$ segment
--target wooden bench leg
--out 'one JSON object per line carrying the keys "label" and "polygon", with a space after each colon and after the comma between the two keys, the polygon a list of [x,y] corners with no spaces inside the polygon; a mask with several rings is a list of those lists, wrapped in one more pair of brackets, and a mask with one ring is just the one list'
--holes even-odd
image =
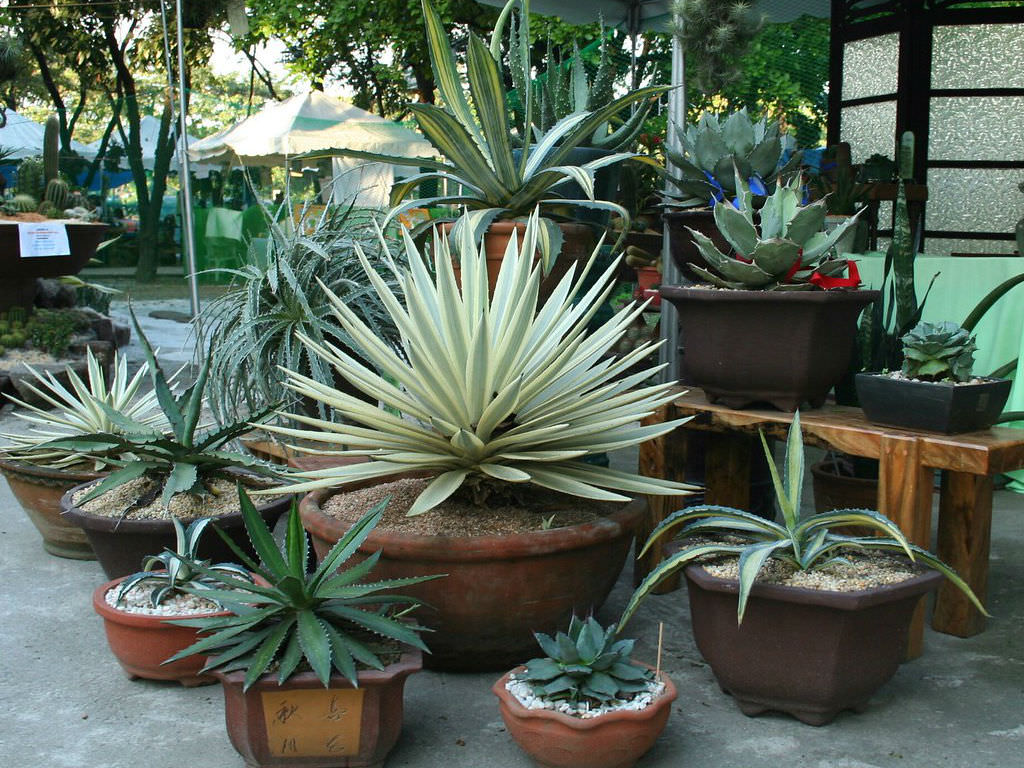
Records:
{"label": "wooden bench leg", "polygon": [[[880,512],[897,524],[911,542],[926,548],[930,546],[933,470],[920,464],[920,443],[916,438],[892,435],[882,436],[880,452],[879,501]],[[917,658],[922,653],[924,624],[925,602],[923,597],[915,612],[908,636],[907,659]]]}
{"label": "wooden bench leg", "polygon": [[[943,473],[940,496],[937,555],[954,568],[984,603],[986,598],[990,549],[993,482],[991,477],[948,471]],[[946,580],[940,587],[936,601],[932,625],[935,630],[962,637],[968,637],[982,632],[986,621],[964,594]]]}
{"label": "wooden bench leg", "polygon": [[705,499],[708,504],[728,506],[743,510],[750,510],[750,476],[751,458],[756,439],[748,435],[737,433],[710,433],[707,438],[705,469]]}
{"label": "wooden bench leg", "polygon": [[[678,428],[667,434],[641,444],[639,448],[639,474],[645,476],[684,481],[687,451],[687,434],[684,428]],[[662,496],[647,496],[648,514],[636,529],[636,541],[637,553],[641,549],[654,528],[670,514],[684,506],[686,496]],[[650,572],[664,557],[664,546],[670,540],[666,538],[658,540],[644,556],[635,558],[633,574],[634,586],[639,585]],[[669,415],[670,404],[663,407],[642,422],[646,425],[662,423],[674,417]],[[654,591],[657,595],[673,591],[680,587],[679,575],[665,579]]]}

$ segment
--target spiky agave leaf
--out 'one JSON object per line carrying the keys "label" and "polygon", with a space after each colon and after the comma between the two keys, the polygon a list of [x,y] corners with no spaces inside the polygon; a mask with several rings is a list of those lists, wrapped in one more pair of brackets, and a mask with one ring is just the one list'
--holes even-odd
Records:
{"label": "spiky agave leaf", "polygon": [[679,494],[691,489],[686,485],[588,465],[581,457],[643,442],[672,430],[687,419],[642,427],[636,423],[675,396],[671,383],[643,385],[663,365],[621,378],[657,346],[645,345],[617,360],[606,355],[644,307],[626,307],[592,333],[586,327],[611,290],[617,265],[613,263],[589,290],[582,287],[594,256],[578,275],[572,267],[544,305],[538,307],[540,268],[532,263],[539,232],[536,212],[526,229],[521,249],[514,238],[508,247],[492,298],[488,295],[484,252],[473,248],[461,251],[462,290],[457,287],[447,240],[439,238],[432,276],[410,237],[406,236],[409,269],[398,275],[406,296],[403,304],[364,258],[364,269],[403,338],[401,353],[382,343],[342,300],[332,297],[332,310],[370,366],[332,345],[303,340],[341,376],[384,407],[378,407],[293,371],[285,371],[288,385],[297,394],[323,402],[345,418],[347,425],[290,413],[294,419],[314,429],[271,427],[281,435],[346,447],[345,454],[370,456],[369,463],[298,473],[299,482],[285,488],[289,493],[329,487],[351,480],[390,476],[416,468],[436,475],[410,510],[410,515],[428,511],[468,482],[529,483],[577,496],[610,501],[628,500],[624,493]]}

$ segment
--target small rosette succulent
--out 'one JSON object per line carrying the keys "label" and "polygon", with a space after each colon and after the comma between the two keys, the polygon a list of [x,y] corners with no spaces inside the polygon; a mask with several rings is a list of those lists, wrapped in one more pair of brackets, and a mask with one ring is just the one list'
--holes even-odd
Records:
{"label": "small rosette succulent", "polygon": [[516,678],[530,684],[534,695],[553,701],[567,700],[573,703],[588,700],[601,703],[629,699],[635,694],[645,691],[654,674],[650,669],[631,660],[630,656],[635,642],[631,639],[615,640],[615,631],[603,629],[592,617],[584,621],[573,616],[567,634],[560,632],[554,638],[541,633],[534,633],[538,643],[547,656],[527,661],[525,672],[517,673]]}
{"label": "small rosette succulent", "polygon": [[[755,217],[752,191],[737,167],[734,175],[737,191],[737,205],[716,205],[714,212],[716,226],[734,251],[732,255],[723,254],[706,235],[690,229],[700,253],[714,272],[691,264],[692,270],[714,285],[722,288],[756,290],[803,290],[819,288],[856,287],[860,282],[852,263],[835,255],[833,250],[836,243],[857,219],[852,217],[830,231],[823,231],[827,205],[823,199],[802,207],[799,176],[778,185]],[[839,277],[850,267],[850,277]]]}
{"label": "small rosette succulent", "polygon": [[965,382],[971,379],[976,347],[975,338],[965,329],[949,321],[937,323],[920,322],[912,330],[902,337],[904,357],[902,372],[907,378],[931,381],[945,381]]}

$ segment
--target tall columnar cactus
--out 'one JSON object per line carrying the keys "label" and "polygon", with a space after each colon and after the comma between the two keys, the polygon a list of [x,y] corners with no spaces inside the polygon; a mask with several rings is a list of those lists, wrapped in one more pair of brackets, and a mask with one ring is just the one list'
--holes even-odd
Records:
{"label": "tall columnar cactus", "polygon": [[763,25],[763,16],[752,10],[751,3],[743,0],[674,0],[670,8],[672,15],[672,31],[692,57],[696,67],[696,80],[704,91],[716,92],[738,78],[742,72],[740,60]]}
{"label": "tall columnar cactus", "polygon": [[779,185],[760,210],[756,225],[752,192],[737,169],[735,173],[738,208],[727,202],[716,206],[714,212],[715,224],[737,255],[722,254],[708,236],[690,229],[700,253],[717,275],[691,263],[691,268],[713,285],[724,288],[755,290],[787,290],[855,286],[860,280],[835,277],[847,269],[848,261],[831,254],[835,244],[858,218],[852,217],[829,232],[823,231],[826,208],[824,199],[801,207],[800,177],[795,177],[788,183]]}
{"label": "tall columnar cactus", "polygon": [[59,178],[59,134],[60,126],[58,116],[50,115],[46,121],[44,128],[43,147],[43,154],[44,176],[47,182]]}
{"label": "tall columnar cactus", "polygon": [[[1018,255],[1024,256],[1024,216],[1016,224],[1015,232]],[[1022,182],[1018,185],[1018,189],[1022,192],[1024,192],[1024,182]]]}
{"label": "tall columnar cactus", "polygon": [[957,382],[965,382],[971,379],[976,347],[975,340],[966,329],[948,321],[937,323],[921,322],[902,338],[904,358],[902,373],[909,378],[937,381],[949,380]]}
{"label": "tall columnar cactus", "polygon": [[913,162],[915,142],[913,133],[907,131],[901,138],[899,153],[899,169],[898,192],[894,210],[893,235],[887,254],[887,261],[891,260],[896,303],[895,310],[897,330],[908,328],[912,323],[918,307],[914,281],[914,268],[915,252],[905,188],[905,181],[913,177]]}

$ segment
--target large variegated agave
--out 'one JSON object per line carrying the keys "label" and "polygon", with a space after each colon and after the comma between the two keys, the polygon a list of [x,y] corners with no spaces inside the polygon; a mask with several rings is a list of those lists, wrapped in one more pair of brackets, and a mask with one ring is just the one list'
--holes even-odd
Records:
{"label": "large variegated agave", "polygon": [[26,363],[27,369],[36,382],[25,380],[24,385],[36,398],[52,407],[48,410],[8,395],[9,399],[27,412],[14,411],[14,415],[31,425],[28,433],[4,433],[0,435],[10,441],[3,450],[13,458],[34,464],[61,468],[91,462],[95,470],[109,469],[111,465],[101,457],[88,457],[73,449],[54,448],[40,449],[40,445],[57,439],[100,433],[120,433],[123,425],[112,419],[108,408],[128,419],[158,430],[166,428],[167,421],[160,409],[155,392],[138,394],[147,372],[144,366],[129,378],[126,357],[115,352],[109,383],[103,368],[90,349],[87,353],[87,385],[73,369],[67,368],[67,386],[50,372],[39,372]]}
{"label": "large variegated agave", "polygon": [[461,292],[455,279],[448,239],[439,236],[434,255],[435,277],[430,274],[411,237],[404,238],[410,269],[399,276],[405,292],[404,306],[364,259],[364,268],[402,336],[402,355],[380,341],[342,301],[332,298],[333,313],[379,373],[336,348],[305,340],[344,377],[383,406],[379,408],[289,370],[287,385],[301,395],[321,400],[336,410],[349,425],[290,415],[313,429],[272,428],[281,434],[332,444],[343,455],[371,457],[368,463],[298,473],[302,480],[286,490],[301,491],[334,486],[346,481],[390,476],[416,469],[436,473],[408,513],[424,513],[467,484],[478,501],[494,489],[524,482],[595,500],[627,500],[621,493],[680,494],[687,486],[586,464],[582,457],[639,443],[670,431],[686,419],[645,427],[635,423],[674,396],[670,383],[646,386],[642,383],[661,367],[627,373],[655,348],[649,343],[616,360],[605,356],[643,308],[626,307],[592,333],[586,327],[612,288],[617,265],[612,265],[589,290],[582,286],[593,257],[580,275],[572,267],[543,306],[538,307],[539,265],[534,264],[539,229],[536,212],[526,227],[521,250],[514,238],[507,249],[492,299],[488,294],[484,252],[465,238],[461,250]]}

